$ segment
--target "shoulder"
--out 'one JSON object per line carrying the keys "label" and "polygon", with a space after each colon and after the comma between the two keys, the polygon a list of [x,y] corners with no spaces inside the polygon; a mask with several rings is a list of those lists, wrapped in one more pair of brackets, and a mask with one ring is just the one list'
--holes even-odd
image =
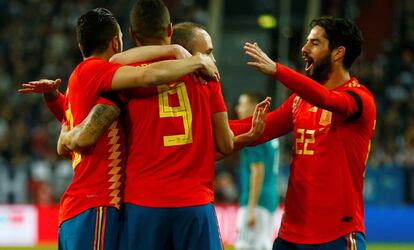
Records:
{"label": "shoulder", "polygon": [[360,83],[357,79],[353,77],[349,82],[345,84],[342,90],[345,91],[351,91],[364,94],[365,95],[367,95],[373,98],[373,94],[371,92],[364,84]]}
{"label": "shoulder", "polygon": [[91,58],[85,60],[78,65],[75,70],[80,74],[91,74],[103,72],[101,71],[109,69],[107,68],[123,66],[122,65],[113,63],[110,62],[99,58]]}
{"label": "shoulder", "polygon": [[352,79],[349,83],[345,84],[344,88],[341,90],[351,95],[362,108],[362,112],[363,116],[372,117],[370,116],[375,117],[376,113],[376,109],[375,100],[373,95],[369,89],[358,81],[356,78],[352,78]]}
{"label": "shoulder", "polygon": [[374,104],[374,97],[372,93],[366,86],[359,82],[356,78],[352,78],[348,83],[346,83],[342,89],[342,91],[346,92],[354,96],[356,95],[360,98],[363,103],[367,103]]}

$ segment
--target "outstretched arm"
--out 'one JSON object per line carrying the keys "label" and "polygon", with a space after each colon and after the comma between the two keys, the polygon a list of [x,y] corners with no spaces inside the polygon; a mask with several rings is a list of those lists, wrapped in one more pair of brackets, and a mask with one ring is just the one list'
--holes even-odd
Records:
{"label": "outstretched arm", "polygon": [[297,72],[296,72],[281,64],[277,64],[266,55],[257,44],[246,43],[244,47],[245,53],[250,56],[253,61],[247,64],[266,74],[270,75],[282,82],[284,85],[302,98],[308,102],[318,107],[326,109],[333,112],[341,114],[345,117],[349,117],[359,113],[362,110],[361,97],[354,92],[349,92],[329,90],[317,82]]}
{"label": "outstretched arm", "polygon": [[143,46],[130,49],[120,53],[115,54],[111,57],[110,61],[114,63],[125,64],[123,65],[139,62],[143,62],[148,61],[165,58],[169,58],[173,57],[177,59],[181,59],[186,58],[192,56],[186,49],[179,45],[154,45],[152,46]]}
{"label": "outstretched arm", "polygon": [[61,79],[51,80],[46,79],[42,79],[37,81],[31,81],[27,83],[23,83],[18,91],[18,92],[23,93],[36,93],[43,94],[46,103],[48,108],[54,115],[57,120],[62,121],[64,118],[64,102],[65,98],[63,94],[58,91],[58,89],[61,83]]}
{"label": "outstretched arm", "polygon": [[62,130],[60,135],[58,144],[58,148],[66,148],[69,150],[79,152],[88,148],[95,144],[100,137],[119,116],[120,114],[120,109],[116,106],[105,104],[96,104],[91,110],[86,118],[79,124],[70,130]]}
{"label": "outstretched arm", "polygon": [[268,111],[270,104],[271,99],[272,98],[268,97],[258,104],[256,106],[251,120],[251,124],[250,129],[246,132],[238,135],[234,137],[235,149],[239,150],[244,147],[249,145],[257,140],[263,133],[265,129],[266,125],[266,115]]}

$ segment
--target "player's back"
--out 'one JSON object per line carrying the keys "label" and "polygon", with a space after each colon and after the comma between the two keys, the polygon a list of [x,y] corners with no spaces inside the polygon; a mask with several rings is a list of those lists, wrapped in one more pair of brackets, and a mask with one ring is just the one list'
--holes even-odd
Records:
{"label": "player's back", "polygon": [[353,78],[347,83],[337,88],[336,91],[350,91],[356,93],[360,96],[363,109],[358,117],[344,117],[338,114],[316,107],[296,96],[292,109],[294,125],[293,131],[294,145],[290,170],[289,187],[286,199],[286,210],[280,232],[280,237],[291,242],[308,244],[331,241],[347,233],[358,231],[364,232],[363,211],[363,176],[371,138],[373,134],[375,123],[375,105],[374,100],[370,92]]}
{"label": "player's back", "polygon": [[[72,164],[74,171],[74,176],[72,181],[61,200],[61,207],[59,217],[60,223],[92,207],[103,206],[119,207],[121,200],[121,190],[122,173],[125,161],[125,141],[124,131],[119,121],[115,121],[110,127],[98,140],[94,146],[82,152],[82,154],[74,153],[72,157]],[[92,58],[84,61],[77,66],[70,77],[66,94],[65,109],[66,118],[72,128],[82,122],[96,103],[108,104],[112,105],[112,102],[100,98],[101,93],[107,91],[111,90],[112,77],[119,66],[97,58]]]}
{"label": "player's back", "polygon": [[214,155],[214,143],[211,119],[212,113],[226,111],[219,83],[213,82],[206,84],[195,82],[192,77],[186,76],[171,85],[161,85],[156,88],[146,89],[139,88],[129,91],[127,95],[128,103],[127,121],[128,137],[128,153],[125,192],[125,202],[143,206],[158,207],[179,207],[206,204],[213,201]]}

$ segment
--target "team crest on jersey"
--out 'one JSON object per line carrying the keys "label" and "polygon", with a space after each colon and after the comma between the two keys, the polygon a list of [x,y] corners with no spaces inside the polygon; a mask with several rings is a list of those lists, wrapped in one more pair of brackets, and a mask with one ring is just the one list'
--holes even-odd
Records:
{"label": "team crest on jersey", "polygon": [[332,112],[326,110],[322,110],[319,123],[322,126],[326,126],[330,124],[331,124],[332,116]]}
{"label": "team crest on jersey", "polygon": [[353,87],[360,87],[360,86],[359,82],[355,79],[356,80],[352,80],[349,84],[348,82],[348,87],[352,88]]}

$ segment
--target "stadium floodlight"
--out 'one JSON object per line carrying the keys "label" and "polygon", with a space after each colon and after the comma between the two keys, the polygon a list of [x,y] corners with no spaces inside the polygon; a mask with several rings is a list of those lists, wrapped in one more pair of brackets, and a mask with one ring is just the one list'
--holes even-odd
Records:
{"label": "stadium floodlight", "polygon": [[264,15],[260,15],[257,20],[259,26],[264,29],[274,29],[277,25],[277,19],[272,15],[266,14],[262,14]]}

